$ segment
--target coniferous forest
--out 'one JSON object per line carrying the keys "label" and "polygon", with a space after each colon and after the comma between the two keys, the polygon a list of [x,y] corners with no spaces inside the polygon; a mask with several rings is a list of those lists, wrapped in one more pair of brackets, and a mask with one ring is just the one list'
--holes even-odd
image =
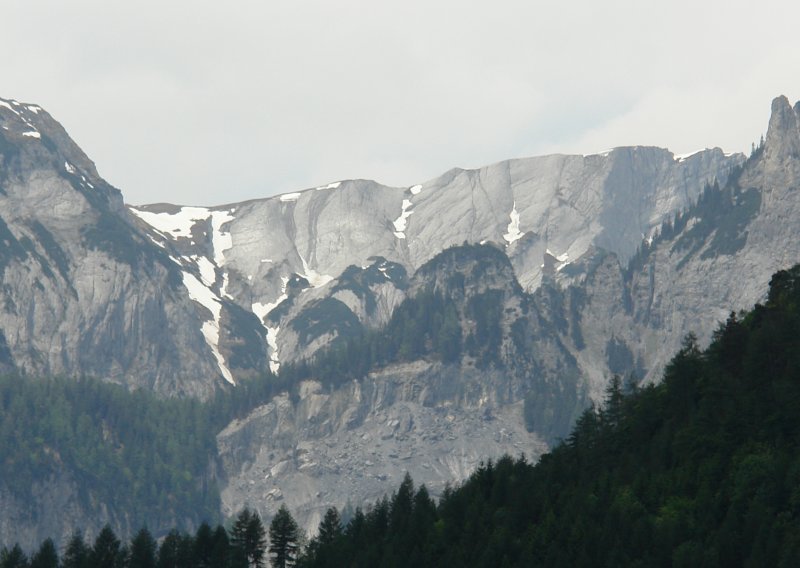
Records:
{"label": "coniferous forest", "polygon": [[[448,490],[437,503],[408,476],[392,495],[343,519],[335,509],[328,511],[317,534],[305,546],[289,511],[284,508],[266,531],[247,510],[239,515],[231,531],[202,524],[194,536],[173,531],[158,546],[145,530],[124,546],[108,528],[90,546],[78,534],[60,556],[50,541],[31,553],[7,546],[0,554],[0,566],[235,566],[240,565],[373,566],[800,566],[800,283],[800,267],[774,274],[766,301],[748,313],[733,314],[718,328],[708,349],[701,350],[691,335],[667,367],[661,384],[641,386],[616,378],[612,381],[602,408],[590,408],[580,416],[570,436],[534,465],[521,456],[487,461],[461,486]],[[31,447],[29,462],[47,451]],[[144,564],[136,560],[139,548],[148,550]],[[78,550],[87,563],[70,563]],[[18,403],[14,397],[1,399],[5,407]],[[42,382],[40,388],[58,389],[57,383]],[[99,554],[112,549],[111,563]],[[164,471],[178,467],[178,460]]]}

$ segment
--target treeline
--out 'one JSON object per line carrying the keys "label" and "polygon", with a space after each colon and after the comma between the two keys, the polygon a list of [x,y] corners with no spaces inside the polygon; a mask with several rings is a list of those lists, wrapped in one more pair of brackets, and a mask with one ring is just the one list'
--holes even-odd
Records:
{"label": "treeline", "polygon": [[626,389],[618,378],[611,383],[603,409],[585,411],[569,437],[536,465],[508,457],[481,466],[462,487],[447,492],[435,507],[420,488],[415,494],[408,478],[390,501],[382,501],[365,514],[358,513],[330,538],[312,540],[300,566],[642,566],[800,566],[800,342],[800,267],[773,276],[767,302],[742,317],[733,314],[721,325],[708,349],[702,352],[691,335],[666,369],[662,384]]}
{"label": "treeline", "polygon": [[104,526],[92,544],[86,542],[80,532],[76,532],[68,542],[61,554],[52,540],[47,538],[30,558],[18,545],[0,550],[0,568],[245,568],[265,566],[269,556],[274,566],[286,567],[287,561],[296,558],[296,548],[290,545],[298,542],[299,531],[287,511],[282,508],[269,527],[270,544],[267,548],[267,532],[258,514],[245,508],[237,517],[229,532],[221,524],[213,528],[207,523],[202,523],[193,535],[172,530],[159,544],[147,528],[141,528],[129,543],[123,543],[109,526]]}
{"label": "treeline", "polygon": [[33,500],[32,492],[37,484],[56,483],[66,471],[80,489],[82,499],[87,502],[93,499],[109,504],[111,509],[121,511],[136,524],[152,523],[173,525],[177,519],[217,519],[219,508],[219,491],[207,475],[210,457],[215,453],[215,431],[206,406],[194,400],[162,400],[147,391],[130,392],[119,386],[88,380],[41,379],[16,376],[0,376],[0,486],[24,502]]}

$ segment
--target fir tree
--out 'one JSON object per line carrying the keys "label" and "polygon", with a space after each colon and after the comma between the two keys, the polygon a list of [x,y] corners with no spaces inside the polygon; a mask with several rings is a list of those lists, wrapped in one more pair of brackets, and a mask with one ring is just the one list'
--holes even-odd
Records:
{"label": "fir tree", "polygon": [[264,565],[264,558],[266,545],[265,530],[260,517],[257,512],[245,508],[238,516],[232,530],[231,541],[233,547],[241,551],[246,559],[249,566],[260,568]]}
{"label": "fir tree", "polygon": [[269,530],[269,537],[270,541],[269,550],[272,565],[277,568],[285,568],[294,565],[297,558],[299,546],[300,534],[298,526],[285,505],[282,505],[271,522]]}

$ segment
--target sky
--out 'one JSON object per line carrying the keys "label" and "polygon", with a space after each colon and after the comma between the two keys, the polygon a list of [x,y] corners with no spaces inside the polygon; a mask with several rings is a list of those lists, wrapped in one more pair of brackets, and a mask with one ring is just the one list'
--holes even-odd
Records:
{"label": "sky", "polygon": [[431,179],[454,167],[475,168],[505,159],[558,152],[590,154],[625,145],[658,145],[681,154],[716,145],[727,151],[748,151],[766,130],[771,100],[783,93],[793,102],[800,98],[800,1],[647,1],[406,1],[317,0],[267,1],[143,0],[2,0],[0,7],[0,96],[43,105],[95,162],[102,177],[121,190],[129,204],[161,202],[216,205],[269,196],[345,179],[368,178],[393,186],[408,186]]}

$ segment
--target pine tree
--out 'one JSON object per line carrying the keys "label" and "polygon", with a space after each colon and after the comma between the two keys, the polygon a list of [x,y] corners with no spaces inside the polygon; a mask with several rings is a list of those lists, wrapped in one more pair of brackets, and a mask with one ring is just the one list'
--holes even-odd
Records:
{"label": "pine tree", "polygon": [[128,568],[155,568],[156,564],[156,558],[157,544],[151,534],[146,528],[142,528],[131,541],[130,552],[130,556],[128,564]]}
{"label": "pine tree", "polygon": [[157,567],[160,568],[194,568],[192,554],[193,543],[191,538],[187,535],[181,535],[177,530],[173,529],[165,538],[159,549]]}
{"label": "pine tree", "polygon": [[83,538],[81,533],[76,531],[71,538],[68,543],[62,559],[62,568],[87,568],[90,551]]}
{"label": "pine tree", "polygon": [[98,535],[89,556],[89,565],[93,568],[122,568],[125,560],[121,543],[109,525],[105,526]]}
{"label": "pine tree", "polygon": [[336,541],[342,534],[342,525],[340,515],[336,507],[332,507],[327,510],[325,515],[319,526],[319,533],[317,538],[320,544],[325,545],[329,545]]}
{"label": "pine tree", "polygon": [[18,544],[14,544],[16,545],[10,550],[5,547],[0,552],[0,568],[28,568],[29,566],[28,559]]}
{"label": "pine tree", "polygon": [[197,530],[194,541],[194,549],[193,553],[195,568],[212,568],[214,546],[215,544],[213,532],[209,524],[204,521]]}
{"label": "pine tree", "polygon": [[48,538],[41,545],[38,551],[32,558],[30,564],[30,568],[58,568],[58,554],[54,543],[52,539]]}
{"label": "pine tree", "polygon": [[264,557],[266,546],[265,530],[261,520],[257,512],[245,508],[238,516],[232,530],[231,543],[234,547],[243,553],[249,566],[260,568],[264,566]]}
{"label": "pine tree", "polygon": [[272,565],[278,568],[285,568],[294,565],[298,552],[300,535],[298,526],[292,517],[285,505],[282,505],[270,524],[269,533],[270,543],[269,550]]}

